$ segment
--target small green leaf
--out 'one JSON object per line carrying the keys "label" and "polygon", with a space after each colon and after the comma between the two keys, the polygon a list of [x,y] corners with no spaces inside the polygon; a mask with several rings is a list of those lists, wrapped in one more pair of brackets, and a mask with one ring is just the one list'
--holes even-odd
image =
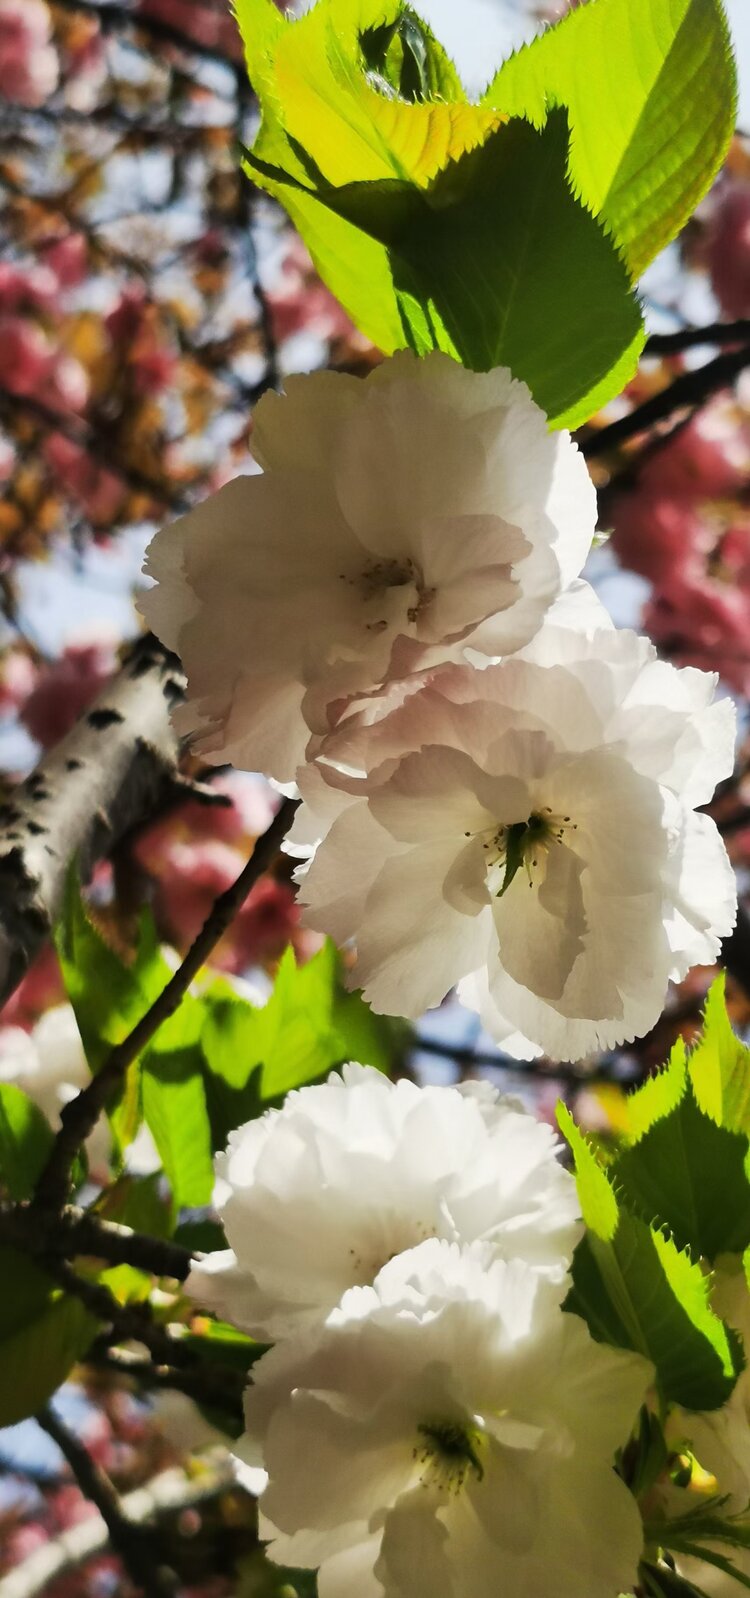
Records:
{"label": "small green leaf", "polygon": [[11,1289],[0,1300],[0,1427],[9,1426],[36,1413],[66,1378],[74,1364],[86,1351],[97,1332],[98,1324],[78,1300],[64,1294],[26,1255],[0,1245],[0,1274]]}
{"label": "small green leaf", "polygon": [[206,1065],[206,1088],[214,1148],[224,1148],[229,1131],[279,1102],[288,1091],[321,1080],[336,1066],[351,1058],[379,1069],[388,1069],[396,1050],[398,1033],[387,1019],[374,1016],[360,995],[346,992],[341,985],[339,955],[329,940],[309,962],[298,966],[290,948],[281,959],[272,993],[264,1007],[253,1006],[218,981],[204,994],[205,1019],[201,1039]]}
{"label": "small green leaf", "polygon": [[[88,1063],[95,1074],[113,1046],[123,1040],[166,985],[172,972],[161,954],[152,918],[144,911],[139,922],[137,946],[131,963],[124,962],[105,940],[87,913],[73,868],[68,875],[61,919],[56,929],[56,942],[67,993],[74,1010]],[[110,1118],[116,1142],[121,1148],[132,1142],[140,1122],[139,1065],[136,1061],[127,1073],[124,1088]]]}
{"label": "small green leaf", "polygon": [[28,1200],[32,1195],[35,1185],[48,1156],[54,1139],[52,1130],[42,1111],[23,1091],[13,1084],[0,1084],[0,1188],[5,1188],[10,1198],[16,1201]]}
{"label": "small green leaf", "polygon": [[654,1363],[663,1398],[700,1411],[721,1407],[731,1392],[743,1363],[738,1343],[709,1306],[709,1280],[687,1254],[680,1251],[673,1239],[626,1208],[564,1105],[558,1107],[558,1121],[574,1155],[578,1190],[587,1231],[573,1258],[573,1287],[566,1306],[584,1316],[595,1339],[642,1353]]}
{"label": "small green leaf", "polygon": [[175,1209],[198,1208],[210,1204],[214,1181],[209,1119],[204,1081],[204,1059],[200,1041],[205,1017],[205,1008],[201,1001],[188,995],[175,1013],[158,1031],[142,1059],[141,1090],[144,1119],[153,1137],[171,1188]]}
{"label": "small green leaf", "polygon": [[703,1031],[700,1039],[688,1057],[688,1069],[696,1100],[702,1110],[721,1126],[750,1136],[750,1050],[732,1031],[725,1000],[725,978],[722,973],[712,984],[706,1000]]}

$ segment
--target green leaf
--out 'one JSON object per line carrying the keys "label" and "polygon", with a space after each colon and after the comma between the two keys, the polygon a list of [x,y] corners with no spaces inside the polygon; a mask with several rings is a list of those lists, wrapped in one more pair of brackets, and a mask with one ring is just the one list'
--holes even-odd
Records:
{"label": "green leaf", "polygon": [[[130,964],[123,961],[105,940],[89,916],[80,893],[75,872],[72,868],[68,876],[61,918],[56,931],[56,941],[67,994],[74,1009],[88,1063],[95,1074],[113,1046],[125,1038],[168,982],[171,972],[160,951],[153,920],[145,911],[140,918],[136,951]],[[122,1094],[110,1117],[116,1142],[124,1147],[133,1140],[140,1121],[139,1066],[137,1061],[128,1070]]]}
{"label": "green leaf", "polygon": [[732,136],[736,109],[736,83],[725,15],[719,0],[596,0],[573,11],[502,64],[483,97],[483,104],[544,124],[549,106],[566,106],[571,130],[570,169],[574,190],[611,231],[635,278],[684,225],[720,167]]}
{"label": "green leaf", "polygon": [[746,1589],[750,1589],[750,1577],[746,1574],[729,1558],[702,1544],[694,1543],[685,1538],[673,1543],[674,1551],[701,1560],[719,1570],[725,1575],[732,1578]]}
{"label": "green leaf", "polygon": [[[387,352],[407,344],[421,353],[438,346],[477,370],[503,363],[528,382],[535,398],[557,425],[574,425],[619,391],[632,373],[644,334],[626,269],[611,238],[573,193],[567,178],[568,143],[565,111],[551,114],[542,133],[520,118],[510,123],[490,108],[471,106],[453,90],[449,99],[398,100],[372,89],[362,51],[363,28],[397,18],[403,7],[361,0],[322,0],[297,22],[278,30],[266,14],[271,0],[245,0],[240,9],[251,75],[260,95],[264,121],[246,165],[252,177],[284,203],[310,249],[319,271],[358,325]],[[252,39],[255,22],[265,43]]]}
{"label": "green leaf", "polygon": [[200,1041],[205,1018],[204,1004],[188,995],[173,1016],[161,1026],[142,1058],[141,1089],[144,1119],[153,1137],[171,1189],[175,1209],[198,1208],[210,1204],[214,1182],[210,1128],[204,1081],[204,1060]]}
{"label": "green leaf", "polygon": [[206,1088],[214,1148],[224,1148],[229,1131],[281,1100],[288,1091],[322,1079],[336,1066],[351,1058],[385,1071],[390,1065],[396,1045],[397,1032],[387,1019],[374,1016],[360,994],[347,993],[341,986],[339,955],[330,940],[309,962],[298,966],[290,948],[281,959],[273,991],[266,1005],[255,1008],[220,981],[212,985],[203,998],[206,1014],[201,1040],[206,1066]]}
{"label": "green leaf", "polygon": [[172,1208],[163,1195],[161,1173],[156,1172],[144,1177],[122,1176],[105,1191],[93,1207],[97,1216],[129,1227],[133,1230],[155,1238],[166,1239],[172,1235],[173,1227]]}
{"label": "green leaf", "polygon": [[639,1570],[640,1586],[647,1598],[707,1598],[705,1591],[667,1565],[643,1562]]}
{"label": "green leaf", "polygon": [[743,1363],[738,1344],[709,1306],[709,1283],[699,1265],[678,1249],[673,1239],[645,1222],[626,1208],[565,1106],[558,1107],[558,1121],[574,1155],[577,1185],[587,1231],[573,1258],[573,1287],[566,1306],[583,1316],[596,1339],[640,1352],[653,1362],[663,1397],[692,1409],[708,1410],[719,1407],[729,1396]]}
{"label": "green leaf", "polygon": [[0,1299],[0,1427],[10,1426],[36,1413],[66,1378],[77,1359],[85,1353],[99,1326],[78,1300],[66,1295],[26,1256],[10,1248],[0,1247],[0,1274],[11,1289]]}
{"label": "green leaf", "polygon": [[23,1091],[13,1084],[0,1084],[0,1188],[5,1188],[10,1198],[16,1201],[26,1200],[31,1197],[54,1140],[52,1129],[42,1111]]}
{"label": "green leaf", "polygon": [[706,1001],[702,1036],[688,1058],[688,1069],[696,1100],[702,1110],[721,1126],[750,1136],[750,1050],[732,1031],[725,1000],[725,978],[723,974],[711,984]]}
{"label": "green leaf", "polygon": [[636,1129],[634,1141],[620,1152],[610,1169],[610,1177],[630,1207],[647,1219],[667,1224],[678,1244],[711,1260],[725,1252],[742,1253],[750,1242],[750,1183],[747,1175],[748,1137],[719,1125],[697,1105],[686,1062],[684,1045],[680,1039],[672,1052],[667,1069],[651,1079],[627,1101],[632,1124]]}

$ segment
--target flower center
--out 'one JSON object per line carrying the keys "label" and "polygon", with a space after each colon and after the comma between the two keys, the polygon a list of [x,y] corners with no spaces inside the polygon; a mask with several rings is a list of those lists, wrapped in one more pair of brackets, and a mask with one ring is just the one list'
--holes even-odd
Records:
{"label": "flower center", "polygon": [[[365,604],[375,606],[377,614],[377,602],[394,589],[411,588],[415,591],[415,602],[409,605],[406,611],[406,619],[415,624],[434,596],[435,590],[425,586],[422,572],[416,563],[409,557],[397,558],[384,558],[371,561],[361,571],[354,575],[341,574],[341,580],[357,590]],[[375,620],[366,622],[367,630],[382,633],[390,624],[386,617],[379,617]]]}
{"label": "flower center", "polygon": [[577,830],[577,826],[568,815],[555,814],[548,806],[531,813],[526,821],[500,825],[484,834],[483,848],[486,856],[487,875],[493,892],[498,898],[506,893],[519,870],[524,867],[530,888],[543,877],[548,853],[551,847],[563,843],[568,832]]}
{"label": "flower center", "polygon": [[478,1427],[445,1420],[436,1420],[418,1425],[419,1439],[413,1450],[413,1456],[417,1464],[422,1485],[450,1493],[459,1493],[470,1471],[481,1481],[485,1472],[480,1456],[485,1444],[485,1437]]}

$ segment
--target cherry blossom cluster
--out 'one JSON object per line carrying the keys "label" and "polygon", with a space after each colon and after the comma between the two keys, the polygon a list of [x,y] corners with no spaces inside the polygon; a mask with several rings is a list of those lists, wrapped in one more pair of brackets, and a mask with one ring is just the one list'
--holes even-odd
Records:
{"label": "cherry blossom cluster", "polygon": [[714,822],[698,811],[733,765],[734,713],[729,701],[713,702],[715,677],[661,663],[648,641],[615,627],[580,573],[594,535],[597,500],[583,460],[567,433],[549,431],[544,414],[506,369],[474,374],[438,353],[421,360],[402,352],[362,379],[331,372],[288,380],[285,395],[267,394],[256,409],[252,447],[262,472],[234,480],[185,518],[156,534],[146,566],[157,582],[142,598],[143,614],[164,642],[181,654],[189,679],[188,699],[176,717],[203,757],[265,772],[283,784],[295,779],[304,802],[286,847],[301,860],[297,875],[306,924],[356,948],[350,975],[376,1010],[416,1018],[454,987],[509,1054],[576,1059],[647,1032],[660,1014],[668,982],[715,958],[737,910],[734,877]]}
{"label": "cherry blossom cluster", "polygon": [[612,508],[614,548],[624,565],[648,578],[653,588],[642,617],[648,633],[667,655],[684,663],[717,669],[728,684],[743,694],[750,691],[750,518],[741,498],[750,468],[750,413],[742,384],[736,396],[720,396],[641,463],[635,488],[616,496]]}
{"label": "cherry blossom cluster", "polygon": [[638,1507],[613,1467],[616,1450],[625,1444],[653,1373],[646,1359],[594,1342],[583,1321],[561,1308],[570,1286],[569,1267],[582,1225],[574,1180],[558,1161],[556,1136],[515,1103],[480,1082],[457,1088],[420,1088],[353,1063],[323,1085],[290,1093],[283,1107],[234,1131],[217,1163],[217,1203],[231,1248],[196,1262],[186,1288],[195,1299],[274,1347],[255,1363],[246,1401],[246,1434],[235,1447],[245,1463],[268,1472],[259,1525],[271,1558],[285,1566],[318,1568],[320,1598],[397,1598],[427,1590],[463,1598],[506,1591],[542,1598],[613,1598],[634,1583],[643,1537]]}

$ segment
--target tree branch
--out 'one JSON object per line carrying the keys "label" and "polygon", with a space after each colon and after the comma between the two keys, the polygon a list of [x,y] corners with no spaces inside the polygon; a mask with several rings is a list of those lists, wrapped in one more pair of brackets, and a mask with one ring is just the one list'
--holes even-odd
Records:
{"label": "tree branch", "polygon": [[82,1492],[96,1507],[107,1529],[112,1547],[119,1556],[132,1583],[146,1594],[146,1598],[172,1598],[177,1586],[176,1576],[161,1563],[161,1551],[156,1530],[153,1526],[130,1521],[107,1475],[94,1461],[86,1449],[61,1421],[52,1407],[48,1406],[37,1415],[38,1422],[60,1449]]}
{"label": "tree branch", "polygon": [[83,1256],[97,1259],[111,1265],[125,1264],[159,1277],[167,1277],[181,1282],[187,1279],[193,1257],[189,1249],[175,1242],[136,1232],[128,1227],[100,1218],[91,1212],[68,1206],[59,1214],[34,1211],[24,1203],[0,1212],[0,1238],[22,1251],[47,1258],[52,1255],[67,1259]]}
{"label": "tree branch", "polygon": [[286,798],[269,828],[258,841],[251,857],[234,883],[215,902],[207,919],[181,964],[149,1009],[125,1039],[113,1048],[98,1073],[81,1093],[64,1107],[58,1132],[47,1163],[41,1175],[32,1205],[35,1211],[59,1211],[64,1205],[69,1189],[71,1168],[76,1155],[95,1125],[99,1115],[119,1088],[126,1070],[148,1044],[162,1023],[171,1016],[254,885],[270,865],[290,825],[299,801]]}
{"label": "tree branch", "polygon": [[644,348],[644,355],[666,355],[678,353],[686,349],[703,345],[723,345],[750,341],[750,319],[745,318],[730,322],[717,322],[701,327],[684,327],[669,333],[654,333],[647,338]]}
{"label": "tree branch", "polygon": [[136,643],[121,670],[74,727],[0,807],[0,1003],[9,997],[48,935],[61,904],[69,863],[77,857],[83,874],[130,828],[152,811],[175,778],[179,747],[170,719],[170,706],[182,697],[185,683],[177,660],[150,637]]}
{"label": "tree branch", "polygon": [[581,440],[581,450],[586,458],[591,459],[604,454],[682,409],[694,409],[701,405],[710,395],[727,386],[750,364],[750,344],[745,344],[741,348],[725,352],[699,368],[683,373],[663,390],[615,421]]}

